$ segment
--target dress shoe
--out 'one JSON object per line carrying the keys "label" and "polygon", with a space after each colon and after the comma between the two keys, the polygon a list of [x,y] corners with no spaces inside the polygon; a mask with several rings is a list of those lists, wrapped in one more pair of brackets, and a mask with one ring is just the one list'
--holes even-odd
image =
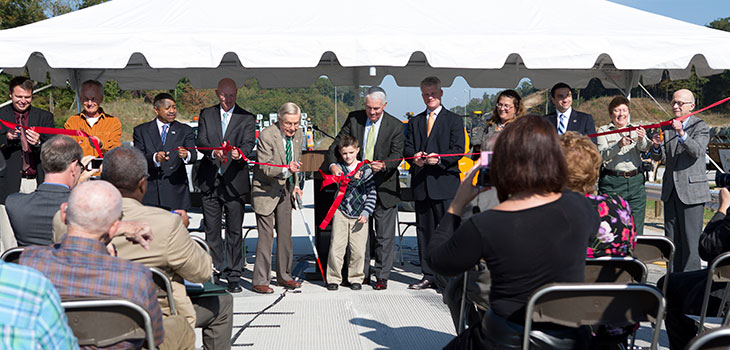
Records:
{"label": "dress shoe", "polygon": [[290,280],[286,281],[280,281],[279,284],[283,287],[289,289],[294,289],[299,288],[301,287],[301,283],[293,280]]}
{"label": "dress shoe", "polygon": [[383,279],[378,279],[374,287],[375,290],[383,290],[387,289],[387,280]]}
{"label": "dress shoe", "polygon": [[273,289],[266,285],[254,285],[252,289],[255,292],[262,294],[271,294],[274,292]]}
{"label": "dress shoe", "polygon": [[364,285],[370,285],[371,279],[370,281],[370,277],[365,277],[362,283]]}
{"label": "dress shoe", "polygon": [[350,285],[350,289],[353,290],[361,290],[362,288],[362,284],[358,283],[353,283]]}
{"label": "dress shoe", "polygon": [[409,285],[408,288],[409,289],[421,290],[430,288],[433,285],[432,282],[426,279],[423,279],[418,282]]}
{"label": "dress shoe", "polygon": [[228,285],[227,290],[231,293],[238,293],[242,292],[243,289],[241,287],[238,282],[229,282]]}
{"label": "dress shoe", "polygon": [[330,283],[326,285],[327,290],[331,291],[335,291],[338,290],[338,285],[334,283]]}

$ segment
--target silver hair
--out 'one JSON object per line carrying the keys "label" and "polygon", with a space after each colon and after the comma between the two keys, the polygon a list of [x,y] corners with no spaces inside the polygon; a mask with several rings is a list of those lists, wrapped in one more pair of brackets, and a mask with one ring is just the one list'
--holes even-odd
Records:
{"label": "silver hair", "polygon": [[296,104],[292,102],[288,102],[283,104],[280,108],[278,112],[278,117],[282,117],[287,114],[294,114],[301,115],[301,111],[300,107]]}
{"label": "silver hair", "polygon": [[386,94],[384,90],[378,86],[372,86],[374,87],[370,87],[367,91],[366,98],[368,98],[372,100],[378,100],[382,102],[383,103],[387,102],[387,98]]}
{"label": "silver hair", "polygon": [[120,193],[111,183],[101,180],[88,181],[75,186],[69,197],[66,215],[66,224],[70,227],[78,227],[90,233],[99,235],[100,237],[108,232],[111,227],[122,216],[122,198]]}

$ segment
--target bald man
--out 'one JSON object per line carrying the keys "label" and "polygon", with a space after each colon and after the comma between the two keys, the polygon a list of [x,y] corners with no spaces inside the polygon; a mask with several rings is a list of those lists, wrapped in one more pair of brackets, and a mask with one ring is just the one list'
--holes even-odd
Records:
{"label": "bald man", "polygon": [[[150,270],[143,265],[109,255],[106,246],[119,231],[122,208],[122,196],[114,186],[104,180],[84,182],[73,189],[67,203],[61,204],[61,218],[67,224],[68,232],[59,245],[27,247],[21,255],[19,263],[38,270],[51,280],[62,298],[95,297],[118,297],[135,302],[149,312],[154,333],[155,345],[169,349],[194,348],[194,333],[182,316],[178,315],[167,317],[163,328],[162,314]],[[138,341],[125,341],[115,344],[115,348],[141,348],[142,340]],[[145,247],[149,247],[149,239],[140,241]]]}
{"label": "bald man", "polygon": [[[243,271],[242,240],[242,228],[244,212],[244,199],[250,190],[248,163],[244,160],[243,156],[250,156],[255,143],[255,129],[256,121],[253,115],[236,104],[237,87],[232,79],[225,78],[219,82],[216,92],[220,104],[201,110],[196,143],[198,147],[220,147],[224,141],[241,150],[243,155],[237,149],[225,154],[220,150],[200,150],[203,154],[195,180],[202,193],[202,202],[206,239],[210,247],[217,280],[223,278],[227,280],[229,292],[241,293],[240,280]],[[225,263],[223,254],[224,245],[221,235],[221,220],[224,212],[226,219]]]}
{"label": "bald man", "polygon": [[[676,248],[674,262],[674,272],[690,271],[700,269],[699,240],[703,222],[704,204],[711,200],[705,164],[705,151],[709,142],[709,127],[704,121],[696,116],[692,116],[681,122],[674,119],[671,125],[663,127],[663,140],[658,132],[652,138],[653,144],[651,158],[655,160],[667,160],[662,183],[662,193],[661,198],[664,203],[664,226],[666,236],[673,240]],[[695,108],[695,99],[691,91],[682,88],[673,94],[671,106],[675,118],[688,114]]]}

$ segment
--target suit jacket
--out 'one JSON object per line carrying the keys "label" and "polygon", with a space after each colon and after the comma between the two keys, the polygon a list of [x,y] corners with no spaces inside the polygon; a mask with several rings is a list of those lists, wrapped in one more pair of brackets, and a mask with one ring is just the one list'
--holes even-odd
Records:
{"label": "suit jacket", "polygon": [[71,190],[64,186],[42,183],[34,192],[26,194],[20,193],[14,193],[8,196],[6,202],[6,210],[18,244],[19,246],[36,245],[49,245],[53,243],[53,236],[52,232],[54,215],[58,212],[62,203],[67,201]]}
{"label": "suit jacket", "polygon": [[[373,157],[377,160],[386,160],[402,158],[404,145],[404,127],[402,122],[385,111],[381,117],[380,126],[374,148]],[[339,156],[337,152],[337,145],[340,138],[344,135],[350,135],[357,138],[361,151],[357,159],[361,161],[365,150],[365,141],[364,137],[368,118],[364,110],[352,111],[327,152],[324,163],[328,168],[330,164],[338,162]],[[386,162],[386,170],[375,173],[374,179],[377,190],[377,205],[387,208],[395,207],[400,200],[399,193],[398,168],[400,161]]]}
{"label": "suit jacket", "polygon": [[[405,140],[404,157],[411,157],[418,152],[448,154],[465,153],[465,131],[462,117],[442,107],[432,128],[431,136],[427,136],[427,110],[409,120]],[[413,164],[413,160],[408,160],[412,176],[411,181],[411,186],[415,200],[424,200],[428,198],[436,200],[452,199],[460,183],[458,162],[461,157],[453,156],[440,158],[440,162],[435,165],[426,165],[419,167]]]}
{"label": "suit jacket", "polygon": [[[156,119],[142,124],[134,128],[133,135],[133,142],[135,147],[142,151],[147,161],[149,175],[147,191],[142,204],[170,209],[189,209],[191,204],[190,200],[188,180],[185,165],[182,159],[177,156],[176,147],[195,147],[195,137],[193,129],[189,126],[176,121],[170,122],[165,144],[162,143]],[[161,151],[170,152],[168,161],[161,162],[159,168],[154,164],[153,157],[155,153]],[[190,160],[189,164],[193,164],[197,158],[196,150],[190,150]]]}
{"label": "suit jacket", "polygon": [[[263,165],[255,165],[253,172],[253,183],[252,200],[255,213],[262,215],[269,215],[273,212],[280,200],[288,180],[283,175],[282,168]],[[281,133],[278,122],[262,130],[259,136],[257,148],[257,158],[259,162],[275,164],[286,165],[286,157],[284,141],[284,137]],[[293,161],[301,161],[303,136],[301,129],[298,129],[292,140],[292,153]],[[299,176],[293,173],[294,179],[294,185],[299,186]]]}
{"label": "suit jacket", "polygon": [[666,159],[666,164],[663,178],[662,195],[662,201],[667,201],[673,189],[675,189],[680,200],[687,205],[699,204],[711,201],[706,172],[705,157],[705,152],[709,142],[709,127],[703,120],[695,116],[690,116],[685,131],[687,138],[683,143],[679,142],[678,135],[670,125],[662,126],[664,141],[659,153],[651,152],[652,159],[659,160]]}
{"label": "suit jacket", "polygon": [[[574,131],[584,135],[591,135],[596,133],[595,123],[592,115],[578,111],[573,108],[572,107],[566,131]],[[558,116],[557,111],[543,116],[557,129],[557,120]],[[590,139],[595,143],[597,143],[597,139],[594,137]]]}
{"label": "suit jacket", "polygon": [[[196,143],[198,147],[220,147],[222,142],[226,139],[233,146],[238,147],[248,158],[251,154],[255,143],[255,131],[256,121],[253,115],[236,104],[224,136],[222,130],[220,112],[220,104],[201,110]],[[203,193],[209,193],[215,190],[214,184],[218,169],[222,170],[223,185],[230,196],[241,197],[248,193],[250,188],[248,165],[243,159],[233,161],[230,151],[226,156],[228,160],[224,165],[221,159],[212,159],[212,150],[200,150],[206,156],[202,159],[194,181]]]}
{"label": "suit jacket", "polygon": [[[149,267],[157,267],[164,271],[172,281],[173,293],[173,299],[178,313],[184,316],[191,325],[195,327],[196,314],[191,301],[186,293],[183,279],[193,282],[201,283],[209,279],[212,273],[212,259],[203,248],[191,239],[188,232],[179,216],[163,209],[143,205],[135,199],[129,198],[123,198],[123,221],[143,222],[149,225],[154,236],[148,250],[132,243],[123,237],[116,237],[112,241],[117,248],[118,257],[137,262]],[[164,315],[170,314],[167,298],[161,298],[159,301]]]}
{"label": "suit jacket", "polygon": [[[23,157],[22,152],[21,145],[19,140],[8,140],[6,136],[7,132],[12,130],[0,124],[0,149],[4,158],[6,163],[6,167],[4,175],[0,175],[0,204],[4,204],[7,196],[12,193],[18,192],[20,188]],[[36,108],[31,106],[29,111],[28,122],[28,126],[54,127],[54,119],[53,114],[42,109]],[[31,146],[32,154],[37,165],[38,176],[36,180],[39,185],[43,182],[43,172],[40,163],[40,146]],[[16,123],[12,105],[10,105],[0,108],[0,119],[10,122]],[[53,135],[41,134],[41,142],[48,140]]]}

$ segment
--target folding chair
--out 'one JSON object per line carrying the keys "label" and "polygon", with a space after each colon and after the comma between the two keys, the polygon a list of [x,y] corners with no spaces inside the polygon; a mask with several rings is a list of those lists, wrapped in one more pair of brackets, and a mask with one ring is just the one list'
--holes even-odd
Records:
{"label": "folding chair", "polygon": [[[700,317],[698,323],[698,334],[704,332],[705,328],[705,323],[708,319],[707,314],[712,282],[730,282],[730,252],[726,252],[715,258],[710,264],[708,271]],[[711,323],[720,323],[720,318],[725,307],[728,301],[728,296],[730,289],[726,286],[720,306],[717,313],[716,318],[710,319]],[[722,325],[727,325],[729,320],[727,316],[722,321]]]}
{"label": "folding chair", "polygon": [[645,264],[635,258],[629,257],[602,257],[598,258],[590,258],[586,259],[585,277],[585,282],[588,283],[645,283],[648,274],[648,270]]}
{"label": "folding chair", "polygon": [[688,345],[687,350],[726,350],[730,348],[730,328],[724,327],[706,332],[694,338]]}
{"label": "folding chair", "polygon": [[[202,238],[195,236],[190,235],[191,239],[201,246],[208,254],[209,255],[211,255],[211,251],[209,246],[206,241]],[[214,272],[210,278],[210,282],[213,283],[215,282],[214,276]]]}
{"label": "folding chair", "polygon": [[[654,262],[661,261],[665,262],[667,267],[667,274],[671,273],[673,264],[675,247],[671,239],[664,236],[651,236],[643,235],[637,237],[635,249],[633,251],[633,257],[639,260],[645,264],[649,264]],[[666,295],[666,290],[668,282],[668,278],[665,278],[664,284],[661,288],[663,295]]]}
{"label": "folding chair", "polygon": [[63,299],[62,305],[65,309],[69,324],[80,346],[87,346],[106,347],[124,341],[145,340],[148,348],[155,348],[154,337],[151,318],[144,308],[133,302],[124,299],[106,298]]}
{"label": "folding chair", "polygon": [[5,261],[3,262],[15,263],[17,264],[22,253],[24,249],[24,247],[15,247],[7,250],[3,252],[0,256],[0,260]]}
{"label": "folding chair", "polygon": [[531,328],[533,322],[548,322],[568,327],[593,326],[632,323],[647,321],[656,321],[653,334],[651,350],[657,349],[665,305],[665,301],[660,291],[653,286],[638,284],[592,283],[581,284],[575,283],[563,283],[561,284],[549,284],[540,288],[532,295],[527,304],[523,337],[523,350],[529,350]]}
{"label": "folding chair", "polygon": [[157,288],[157,298],[167,298],[171,316],[172,315],[177,315],[177,313],[173,296],[173,291],[171,282],[167,275],[161,269],[154,267],[149,267],[152,273],[152,277],[153,281]]}

